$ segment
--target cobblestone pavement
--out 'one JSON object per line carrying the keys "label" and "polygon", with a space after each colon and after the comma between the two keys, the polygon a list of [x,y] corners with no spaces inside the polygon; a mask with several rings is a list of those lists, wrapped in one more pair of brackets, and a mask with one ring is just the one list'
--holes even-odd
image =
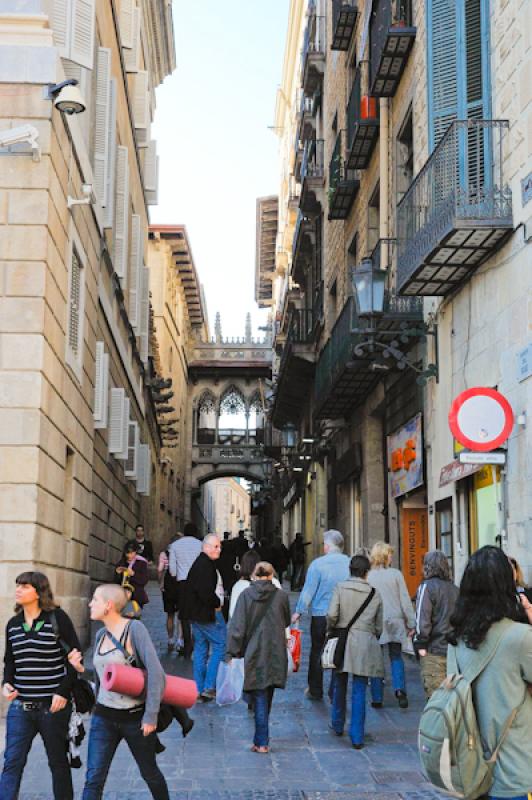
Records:
{"label": "cobblestone pavement", "polygon": [[[159,757],[159,763],[168,781],[172,800],[324,800],[435,800],[439,797],[424,780],[420,772],[416,746],[416,731],[422,703],[422,691],[417,667],[413,661],[406,666],[410,707],[407,711],[398,709],[388,683],[383,710],[368,709],[366,729],[371,739],[362,751],[352,750],[348,737],[336,737],[328,729],[330,707],[328,701],[314,702],[303,697],[310,637],[305,626],[303,641],[303,663],[300,672],[290,676],[286,691],[276,691],[271,718],[271,752],[267,756],[250,753],[253,731],[253,721],[244,704],[219,709],[214,703],[196,706],[191,713],[197,724],[185,741],[176,723],[161,736],[167,750]],[[146,800],[150,797],[126,746],[121,744],[113,763],[104,795],[105,800]],[[166,653],[165,619],[157,587],[153,585],[150,592],[151,602],[145,609],[144,618],[160,653],[167,673],[191,676],[191,665],[175,655]],[[20,800],[52,800],[51,783],[41,739],[35,741],[24,776]],[[80,796],[84,771],[74,770],[76,797]],[[86,762],[86,741],[81,758]]]}

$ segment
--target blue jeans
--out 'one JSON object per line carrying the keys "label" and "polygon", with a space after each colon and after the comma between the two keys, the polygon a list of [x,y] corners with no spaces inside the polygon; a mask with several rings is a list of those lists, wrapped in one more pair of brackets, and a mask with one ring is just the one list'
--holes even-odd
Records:
{"label": "blue jeans", "polygon": [[269,716],[273,699],[274,689],[272,686],[267,688],[250,692],[254,699],[255,728],[254,745],[258,747],[266,747],[269,743]]}
{"label": "blue jeans", "polygon": [[489,796],[490,800],[528,800],[529,795],[523,795],[515,796],[511,798],[504,798],[496,796],[490,795]]}
{"label": "blue jeans", "polygon": [[[366,707],[366,689],[368,680],[366,676],[353,675],[351,702],[351,721],[349,733],[353,744],[362,744],[364,739],[364,731]],[[336,671],[333,684],[333,695],[331,724],[335,732],[339,734],[343,733],[346,715],[346,704],[349,673]]]}
{"label": "blue jeans", "polygon": [[23,772],[32,743],[36,735],[40,734],[43,740],[52,776],[54,800],[72,800],[73,794],[71,771],[67,756],[67,737],[71,708],[70,703],[61,711],[52,714],[46,706],[33,711],[24,711],[21,701],[13,700],[10,705],[7,718],[6,745],[4,755],[4,766],[0,781],[0,799],[5,800],[17,800]]}
{"label": "blue jeans", "polygon": [[157,765],[155,749],[156,737],[154,733],[146,737],[142,733],[140,715],[134,720],[123,722],[116,722],[95,714],[91,717],[91,723],[88,746],[87,770],[82,800],[101,800],[104,787],[113,757],[120,742],[124,739],[128,746],[152,795],[155,800],[169,800],[168,788],[164,777]]}
{"label": "blue jeans", "polygon": [[[400,643],[392,642],[388,644],[389,657],[391,665],[392,681],[393,691],[406,691],[405,673],[404,664],[402,656],[402,647]],[[370,678],[370,684],[372,701],[382,703],[384,690],[384,678]]]}
{"label": "blue jeans", "polygon": [[218,668],[225,655],[226,635],[226,624],[221,612],[216,612],[216,619],[214,623],[192,623],[192,628],[194,639],[193,673],[199,694],[208,689],[215,689]]}

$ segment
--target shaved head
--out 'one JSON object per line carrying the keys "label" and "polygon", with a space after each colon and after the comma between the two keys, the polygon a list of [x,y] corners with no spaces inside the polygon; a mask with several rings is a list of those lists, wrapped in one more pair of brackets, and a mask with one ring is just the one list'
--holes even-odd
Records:
{"label": "shaved head", "polygon": [[112,603],[118,613],[120,613],[126,605],[128,601],[126,593],[122,587],[115,584],[104,584],[97,587],[94,593],[98,592],[100,598],[107,602]]}

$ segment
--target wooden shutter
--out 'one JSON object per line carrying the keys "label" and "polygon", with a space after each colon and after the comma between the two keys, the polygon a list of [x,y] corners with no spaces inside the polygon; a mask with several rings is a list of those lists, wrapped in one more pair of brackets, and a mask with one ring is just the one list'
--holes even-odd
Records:
{"label": "wooden shutter", "polygon": [[121,0],[120,5],[119,23],[120,37],[122,47],[130,49],[133,47],[133,21],[135,5],[134,0]]}
{"label": "wooden shutter", "polygon": [[451,122],[457,119],[458,110],[458,24],[459,4],[461,0],[431,0],[430,7],[428,64],[429,68],[429,87],[430,145],[431,151],[438,144]]}
{"label": "wooden shutter", "polygon": [[132,25],[132,47],[123,51],[123,55],[126,71],[128,73],[135,73],[138,71],[140,63],[140,50],[141,46],[140,29],[140,10],[136,6],[133,10]]}
{"label": "wooden shutter", "polygon": [[124,439],[126,400],[125,388],[111,388],[110,416],[109,435],[109,453],[118,453],[124,450]]}
{"label": "wooden shutter", "polygon": [[135,75],[133,89],[133,113],[135,129],[146,129],[150,122],[149,97],[149,73],[145,70],[141,70]]}
{"label": "wooden shutter", "polygon": [[130,270],[129,277],[129,299],[128,312],[131,325],[136,329],[139,325],[140,289],[141,272],[143,265],[143,243],[141,219],[140,215],[133,214],[131,220],[132,229],[131,234]]}
{"label": "wooden shutter", "polygon": [[95,373],[95,386],[94,409],[93,416],[95,429],[103,429],[107,427],[108,417],[109,376],[109,355],[105,353],[104,342],[96,342]]}
{"label": "wooden shutter", "polygon": [[139,428],[137,421],[130,421],[128,428],[128,455],[124,469],[125,477],[132,480],[136,480],[138,469]]}
{"label": "wooden shutter", "polygon": [[95,31],[95,0],[70,0],[71,22],[70,49],[70,53],[68,57],[73,61],[89,69],[93,68],[94,43]]}
{"label": "wooden shutter", "polygon": [[115,197],[116,164],[117,154],[116,140],[117,88],[117,84],[115,79],[111,79],[110,86],[110,104],[109,123],[107,151],[108,155],[107,182],[105,195],[104,228],[112,228],[114,221]]}
{"label": "wooden shutter", "polygon": [[49,23],[53,33],[53,40],[54,44],[58,49],[59,55],[64,58],[70,58],[70,0],[49,0],[48,6],[49,14]]}
{"label": "wooden shutter", "polygon": [[158,165],[157,146],[157,142],[153,140],[148,143],[144,157],[144,186],[146,191],[151,192],[157,192]]}
{"label": "wooden shutter", "polygon": [[140,289],[141,293],[140,314],[140,328],[139,332],[140,338],[140,357],[143,362],[147,363],[149,355],[149,268],[143,266],[141,272],[141,280]]}
{"label": "wooden shutter", "polygon": [[111,102],[111,49],[99,47],[97,54],[96,79],[96,98],[95,103],[96,109],[94,127],[94,174],[95,190],[101,205],[106,206],[106,190],[108,186],[109,150],[109,141]]}
{"label": "wooden shutter", "polygon": [[128,238],[129,208],[129,175],[128,148],[123,146],[117,146],[116,178],[116,200],[114,243],[114,269],[119,278],[125,283],[127,276]]}

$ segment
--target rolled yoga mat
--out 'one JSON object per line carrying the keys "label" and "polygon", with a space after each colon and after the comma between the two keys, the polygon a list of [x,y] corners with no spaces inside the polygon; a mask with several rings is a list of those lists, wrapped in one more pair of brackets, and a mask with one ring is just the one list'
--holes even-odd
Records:
{"label": "rolled yoga mat", "polygon": [[[102,686],[107,690],[133,697],[137,697],[143,694],[145,686],[145,673],[141,669],[121,664],[111,664],[105,670],[102,680]],[[162,701],[168,704],[185,708],[191,708],[195,703],[198,695],[196,683],[192,680],[181,678],[176,676],[166,675],[166,684]]]}

